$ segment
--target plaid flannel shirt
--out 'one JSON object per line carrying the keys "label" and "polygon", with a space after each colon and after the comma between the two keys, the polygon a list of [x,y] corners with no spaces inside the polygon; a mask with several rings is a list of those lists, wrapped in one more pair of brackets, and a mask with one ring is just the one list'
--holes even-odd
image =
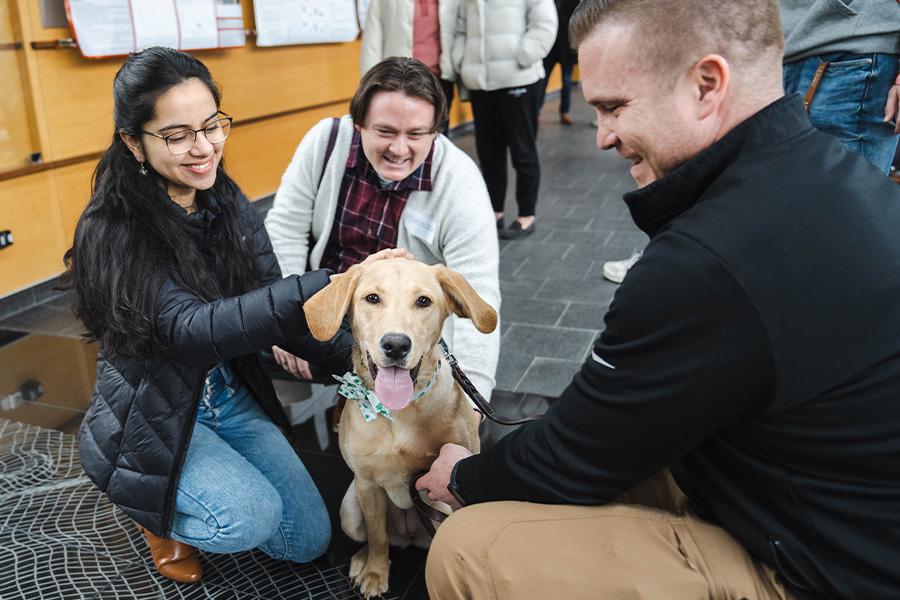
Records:
{"label": "plaid flannel shirt", "polygon": [[434,146],[422,164],[406,178],[400,181],[383,183],[363,152],[360,133],[355,130],[340,190],[333,227],[319,266],[341,273],[363,260],[368,256],[383,249],[396,247],[401,216],[410,191],[432,191],[431,170]]}

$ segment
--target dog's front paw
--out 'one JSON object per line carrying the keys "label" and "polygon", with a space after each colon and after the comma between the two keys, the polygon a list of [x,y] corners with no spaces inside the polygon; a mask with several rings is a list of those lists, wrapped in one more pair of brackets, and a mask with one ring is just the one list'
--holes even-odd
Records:
{"label": "dog's front paw", "polygon": [[388,589],[389,561],[379,561],[369,560],[368,545],[361,549],[351,558],[349,574],[353,585],[357,587],[367,600],[378,597],[385,593]]}

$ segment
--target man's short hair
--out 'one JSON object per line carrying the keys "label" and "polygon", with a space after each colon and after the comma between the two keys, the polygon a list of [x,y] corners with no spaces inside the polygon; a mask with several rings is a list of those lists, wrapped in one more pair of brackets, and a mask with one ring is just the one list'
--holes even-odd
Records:
{"label": "man's short hair", "polygon": [[780,63],[783,53],[783,37],[777,0],[582,0],[570,20],[569,32],[571,43],[575,48],[602,23],[621,23],[635,26],[638,38],[641,42],[640,54],[662,70],[679,70],[709,53],[719,54],[734,65],[751,65],[776,53]]}
{"label": "man's short hair", "polygon": [[350,114],[355,125],[364,127],[367,114],[372,99],[378,92],[401,92],[408,96],[422,99],[433,105],[435,114],[430,133],[438,131],[446,121],[447,105],[440,83],[434,73],[421,61],[407,57],[390,57],[375,65],[364,75],[350,103]]}

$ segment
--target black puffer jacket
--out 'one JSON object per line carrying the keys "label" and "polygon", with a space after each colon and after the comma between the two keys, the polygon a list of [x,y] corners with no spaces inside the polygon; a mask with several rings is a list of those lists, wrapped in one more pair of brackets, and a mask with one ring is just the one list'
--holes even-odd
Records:
{"label": "black puffer jacket", "polygon": [[337,373],[346,370],[353,338],[344,332],[326,345],[310,337],[301,307],[307,298],[329,283],[327,272],[321,270],[283,279],[261,220],[246,198],[238,199],[240,217],[254,243],[259,278],[267,285],[237,297],[205,302],[170,279],[160,288],[157,305],[157,334],[165,346],[174,348],[172,354],[145,359],[99,354],[97,376],[91,404],[80,430],[80,455],[83,468],[92,481],[128,515],[157,535],[168,536],[171,531],[177,485],[196,417],[201,390],[210,367],[227,360],[273,422],[285,429],[290,426],[256,352],[277,345]]}

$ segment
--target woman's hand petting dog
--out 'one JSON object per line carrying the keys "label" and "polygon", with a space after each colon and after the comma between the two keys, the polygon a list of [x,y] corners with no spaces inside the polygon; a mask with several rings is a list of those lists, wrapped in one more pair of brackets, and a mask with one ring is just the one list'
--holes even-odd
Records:
{"label": "woman's hand petting dog", "polygon": [[272,351],[274,358],[278,365],[295,377],[301,380],[312,380],[312,376],[309,363],[305,360],[284,350],[278,346],[272,346]]}
{"label": "woman's hand petting dog", "polygon": [[388,248],[390,249],[385,249],[368,256],[361,264],[366,265],[378,260],[397,258],[403,258],[415,260],[415,256],[407,250],[403,248]]}
{"label": "woman's hand petting dog", "polygon": [[455,511],[462,507],[459,501],[448,490],[452,469],[459,461],[472,455],[471,451],[460,445],[449,443],[442,446],[439,455],[430,468],[428,472],[417,481],[416,488],[421,491],[427,490],[429,499],[433,501],[440,501],[446,503]]}

